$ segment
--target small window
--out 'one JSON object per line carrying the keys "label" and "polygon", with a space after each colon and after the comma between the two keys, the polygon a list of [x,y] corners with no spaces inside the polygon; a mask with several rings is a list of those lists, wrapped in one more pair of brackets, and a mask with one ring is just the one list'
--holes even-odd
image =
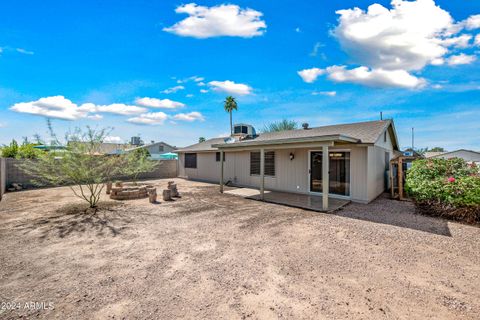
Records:
{"label": "small window", "polygon": [[260,175],[260,152],[251,152],[250,155],[250,174],[253,175]]}
{"label": "small window", "polygon": [[384,142],[387,142],[387,131],[385,131],[384,134]]}
{"label": "small window", "polygon": [[[264,174],[267,176],[275,176],[275,153],[274,151],[265,152]],[[253,175],[260,175],[260,152],[251,152],[250,155],[250,174]]]}
{"label": "small window", "polygon": [[185,160],[184,167],[187,168],[197,168],[197,154],[195,153],[185,153]]}
{"label": "small window", "polygon": [[164,147],[165,146],[161,145],[159,147],[159,152],[163,152],[164,151]]}
{"label": "small window", "polygon": [[[216,152],[216,162],[220,162],[220,152]],[[223,155],[223,160],[225,163],[226,156],[225,152]]]}
{"label": "small window", "polygon": [[242,129],[242,127],[240,126],[235,126],[234,129],[234,134],[238,134],[241,133]]}
{"label": "small window", "polygon": [[249,127],[245,126],[240,127],[242,128],[242,133],[244,134],[248,134],[248,128]]}

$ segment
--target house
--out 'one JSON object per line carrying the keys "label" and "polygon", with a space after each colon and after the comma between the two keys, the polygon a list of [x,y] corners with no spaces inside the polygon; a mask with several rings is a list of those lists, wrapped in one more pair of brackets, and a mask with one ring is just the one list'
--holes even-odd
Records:
{"label": "house", "polygon": [[165,154],[169,154],[176,150],[176,147],[168,144],[164,142],[155,142],[153,141],[149,144],[148,144],[137,146],[133,148],[129,148],[124,151],[128,152],[139,149],[147,149],[150,154],[151,159],[157,160],[164,159],[163,155]]}
{"label": "house", "polygon": [[[130,147],[128,144],[117,143],[101,142],[103,143],[99,143],[96,147],[96,153],[103,155],[113,155],[120,154],[124,153],[126,149]],[[86,142],[78,142],[78,141],[74,143],[82,144],[86,145],[90,143]],[[74,141],[69,141],[68,144],[70,144]]]}
{"label": "house", "polygon": [[[190,179],[211,182],[219,182],[222,190],[223,184],[229,182],[233,185],[260,189],[262,196],[265,189],[275,191],[317,195],[323,195],[323,205],[328,207],[328,197],[336,197],[363,203],[369,203],[388,188],[388,177],[389,161],[399,149],[398,142],[393,120],[375,121],[335,125],[311,128],[304,124],[303,129],[250,135],[242,133],[226,138],[215,138],[180,149],[176,151],[179,155],[179,176]],[[234,132],[249,131],[235,128]],[[324,194],[323,187],[330,191]]]}
{"label": "house", "polygon": [[480,163],[480,152],[464,149],[460,149],[455,151],[447,152],[426,152],[425,155],[426,158],[441,158],[445,159],[456,158],[461,158],[465,160],[467,162],[471,162]]}

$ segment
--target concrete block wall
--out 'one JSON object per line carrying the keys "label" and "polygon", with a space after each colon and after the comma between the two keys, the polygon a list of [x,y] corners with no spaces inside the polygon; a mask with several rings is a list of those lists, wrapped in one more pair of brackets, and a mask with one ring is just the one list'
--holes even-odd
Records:
{"label": "concrete block wall", "polygon": [[[33,177],[24,172],[19,166],[25,161],[21,159],[2,158],[2,163],[4,163],[5,169],[1,171],[4,176],[5,181],[4,184],[7,188],[13,183],[19,183],[28,188],[37,187],[32,181]],[[139,180],[150,179],[172,178],[177,177],[177,160],[161,160],[159,165],[155,171],[146,173],[139,174]],[[113,180],[126,180],[128,177],[117,177]]]}
{"label": "concrete block wall", "polygon": [[7,173],[6,168],[6,159],[4,158],[0,158],[0,202],[6,190]]}

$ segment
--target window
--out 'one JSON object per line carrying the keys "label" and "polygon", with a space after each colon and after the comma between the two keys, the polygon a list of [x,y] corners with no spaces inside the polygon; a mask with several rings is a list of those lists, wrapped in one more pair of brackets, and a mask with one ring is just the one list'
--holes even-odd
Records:
{"label": "window", "polygon": [[[265,152],[265,156],[264,173],[267,176],[275,176],[275,152],[273,151],[268,151],[270,152]],[[250,155],[250,174],[253,175],[260,175],[260,152],[251,152]]]}
{"label": "window", "polygon": [[246,126],[242,126],[241,129],[243,134],[248,134],[248,127]]}
{"label": "window", "polygon": [[161,145],[159,147],[159,152],[163,152],[164,151],[164,147],[165,146]]}
{"label": "window", "polygon": [[241,130],[241,126],[235,126],[234,129],[234,134],[238,134],[241,133],[242,129]]}
{"label": "window", "polygon": [[[216,162],[220,162],[220,152],[216,152]],[[223,160],[225,163],[226,156],[225,152],[223,155]]]}
{"label": "window", "polygon": [[197,154],[195,153],[185,153],[185,160],[184,167],[187,168],[197,168]]}
{"label": "window", "polygon": [[384,134],[384,142],[387,142],[387,131],[385,131]]}

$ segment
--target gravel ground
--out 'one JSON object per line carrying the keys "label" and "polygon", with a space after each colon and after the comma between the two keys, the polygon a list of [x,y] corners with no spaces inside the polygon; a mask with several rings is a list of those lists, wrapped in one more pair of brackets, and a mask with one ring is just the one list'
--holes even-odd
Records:
{"label": "gravel ground", "polygon": [[[229,195],[220,195],[214,185],[178,180],[179,189],[183,196],[177,201],[152,205],[146,199],[121,202],[104,202],[97,214],[86,212],[81,201],[73,197],[68,187],[27,191],[7,194],[0,204],[0,298],[2,319],[34,318],[53,319],[169,319],[173,318],[220,319],[477,319],[480,312],[480,228],[414,214],[414,209],[410,203],[381,198],[368,205],[352,204],[335,214],[324,214],[249,200]],[[155,180],[155,185],[166,186],[166,180]],[[16,310],[4,310],[13,306],[6,302],[13,302]]]}

